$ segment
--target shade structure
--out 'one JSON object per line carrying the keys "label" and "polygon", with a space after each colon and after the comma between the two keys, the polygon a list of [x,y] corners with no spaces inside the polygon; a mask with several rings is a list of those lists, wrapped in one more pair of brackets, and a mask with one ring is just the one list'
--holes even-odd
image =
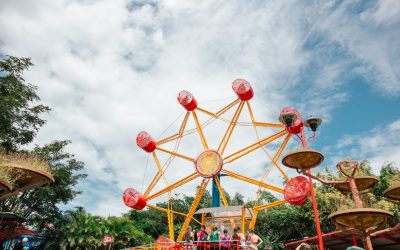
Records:
{"label": "shade structure", "polygon": [[[357,187],[359,191],[366,191],[375,187],[375,186],[378,182],[378,180],[376,177],[372,176],[358,176],[354,177],[356,184]],[[351,188],[350,187],[349,182],[343,182],[345,183],[336,184],[336,188],[343,192],[351,192]]]}
{"label": "shade structure", "polygon": [[359,230],[364,231],[371,228],[383,227],[387,224],[388,220],[393,218],[393,213],[381,209],[367,208],[354,208],[356,209],[351,209],[339,211],[334,213],[330,214],[328,218],[332,220],[337,226],[342,227],[354,228]]}
{"label": "shade structure", "polygon": [[398,185],[394,185],[385,190],[383,194],[384,196],[392,201],[400,202],[400,184],[396,184]]}
{"label": "shade structure", "polygon": [[307,170],[315,167],[321,164],[324,159],[324,156],[318,151],[312,149],[306,148],[302,148],[289,152],[288,154],[283,157],[282,162],[285,166],[296,169],[303,170]]}

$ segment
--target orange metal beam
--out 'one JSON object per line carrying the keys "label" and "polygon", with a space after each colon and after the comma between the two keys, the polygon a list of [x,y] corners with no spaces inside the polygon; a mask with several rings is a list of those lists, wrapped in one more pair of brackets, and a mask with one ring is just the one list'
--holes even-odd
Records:
{"label": "orange metal beam", "polygon": [[281,155],[289,140],[291,136],[291,135],[289,132],[280,146],[278,150],[274,156],[272,160],[273,163],[278,169],[286,180],[287,182],[289,179],[289,178],[279,165],[277,162],[277,161]]}
{"label": "orange metal beam", "polygon": [[284,125],[280,123],[272,123],[260,122],[256,122],[255,120],[254,124],[255,126],[266,127],[271,127],[284,128]]}
{"label": "orange metal beam", "polygon": [[277,187],[272,185],[267,184],[251,178],[241,175],[237,173],[232,172],[225,169],[222,169],[221,172],[224,173],[233,178],[243,181],[268,189],[276,192],[283,193],[283,189]]}
{"label": "orange metal beam", "polygon": [[202,128],[198,119],[197,114],[195,110],[192,111],[193,118],[194,118],[197,129],[198,132],[204,149],[208,149],[208,145],[203,132]]}
{"label": "orange metal beam", "polygon": [[239,105],[236,111],[235,112],[233,117],[222,139],[218,148],[218,152],[222,155],[224,152],[231,136],[235,127],[239,117],[244,105],[244,104],[243,100]]}
{"label": "orange metal beam", "polygon": [[179,132],[173,135],[156,142],[158,143],[155,143],[159,146],[166,143],[177,139],[182,137],[190,115],[190,112],[186,112],[185,116],[180,127]]}
{"label": "orange metal beam", "polygon": [[147,201],[149,201],[172,190],[185,184],[186,183],[191,181],[199,177],[199,175],[195,172],[184,178],[174,183],[163,189],[152,195],[146,197]]}
{"label": "orange metal beam", "polygon": [[232,154],[225,157],[224,160],[224,164],[229,163],[242,157],[257,149],[262,147],[271,142],[287,134],[288,132],[285,130],[283,130],[281,131],[263,139],[263,140],[260,141],[250,145]]}
{"label": "orange metal beam", "polygon": [[210,180],[210,178],[206,178],[208,179],[203,179],[203,180],[199,188],[195,198],[185,220],[183,225],[182,226],[181,231],[176,241],[182,241],[183,237],[186,232],[188,226],[198,206],[206,188]]}
{"label": "orange metal beam", "polygon": [[[160,207],[152,205],[147,204],[147,207],[157,210],[164,212],[168,212],[168,209],[167,209]],[[173,210],[171,210],[170,209],[171,213],[179,215],[186,217],[187,217],[187,214],[179,212]],[[194,218],[191,218],[199,224],[201,224],[201,222]]]}
{"label": "orange metal beam", "polygon": [[174,152],[161,148],[157,147],[157,150],[159,150],[163,152],[167,153],[171,155],[173,155],[180,158],[187,160],[191,162],[194,162],[194,159],[190,157]]}
{"label": "orange metal beam", "polygon": [[150,183],[147,189],[144,194],[145,197],[150,193],[157,183],[159,179],[160,179],[162,175],[161,172],[158,171],[151,182]]}
{"label": "orange metal beam", "polygon": [[256,212],[263,210],[277,206],[280,206],[288,202],[285,200],[279,200],[281,201],[277,201],[262,205],[254,207],[253,210],[254,211],[258,211]]}

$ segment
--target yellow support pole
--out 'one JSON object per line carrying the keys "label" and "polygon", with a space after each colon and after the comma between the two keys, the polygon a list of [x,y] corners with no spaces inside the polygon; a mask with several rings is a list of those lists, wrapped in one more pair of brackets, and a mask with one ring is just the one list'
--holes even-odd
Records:
{"label": "yellow support pole", "polygon": [[193,180],[199,177],[199,175],[195,172],[184,178],[174,183],[163,189],[152,195],[146,197],[147,201],[149,201],[162,195],[180,186],[184,185],[184,184]]}
{"label": "yellow support pole", "polygon": [[183,237],[196,210],[198,206],[206,188],[210,180],[210,178],[206,178],[208,179],[203,179],[203,180],[196,195],[195,200],[194,200],[185,220],[183,225],[182,226],[181,231],[177,239],[177,242],[182,241]]}
{"label": "yellow support pole", "polygon": [[242,216],[241,220],[242,220],[241,224],[241,228],[243,235],[245,232],[245,206],[243,206],[242,209]]}
{"label": "yellow support pole", "polygon": [[222,202],[223,202],[224,206],[229,206],[229,205],[224,192],[220,183],[220,181],[217,175],[216,177],[215,175],[214,179],[220,194]]}
{"label": "yellow support pole", "polygon": [[254,211],[253,209],[253,216],[249,226],[249,228],[254,229],[256,222],[258,214],[258,211]]}
{"label": "yellow support pole", "polygon": [[222,155],[224,152],[231,136],[235,127],[239,117],[244,105],[244,104],[243,100],[239,105],[236,111],[235,112],[233,117],[222,139],[218,148],[218,152]]}
{"label": "yellow support pole", "polygon": [[197,129],[198,132],[204,149],[208,149],[208,145],[206,141],[205,136],[204,136],[202,128],[198,119],[197,114],[195,110],[193,110],[192,113]]}
{"label": "yellow support pole", "polygon": [[285,130],[283,130],[281,131],[263,139],[263,140],[260,141],[250,145],[232,154],[225,157],[224,160],[225,164],[228,163],[232,162],[250,153],[255,150],[260,148],[273,141],[287,134],[288,132]]}
{"label": "yellow support pole", "polygon": [[167,212],[168,219],[169,235],[171,240],[174,241],[175,237],[174,239],[174,230],[173,213],[172,214],[171,210],[168,209]]}
{"label": "yellow support pole", "polygon": [[279,165],[277,162],[277,161],[281,155],[289,140],[291,136],[291,135],[289,132],[280,146],[278,150],[274,156],[272,160],[273,164],[275,165],[287,181],[289,180],[289,178]]}
{"label": "yellow support pole", "polygon": [[152,153],[154,159],[159,172],[160,172],[163,178],[166,185],[167,187],[169,184],[164,174],[164,172],[162,168],[158,158],[154,150]]}
{"label": "yellow support pole", "polygon": [[258,186],[261,187],[277,192],[282,193],[284,192],[284,190],[275,186],[267,184],[251,178],[241,175],[237,173],[232,172],[225,169],[222,169],[221,172],[226,174],[231,177],[236,179],[250,183]]}
{"label": "yellow support pole", "polygon": [[162,176],[161,172],[158,171],[153,179],[150,183],[150,184],[144,194],[145,197],[148,196],[148,195],[152,190],[154,188],[158,181],[161,177]]}
{"label": "yellow support pole", "polygon": [[194,162],[194,159],[190,157],[174,152],[161,148],[157,147],[157,150],[159,150],[163,152],[167,153],[171,155],[173,155],[180,158],[187,160],[191,162]]}
{"label": "yellow support pole", "polygon": [[263,210],[277,206],[280,206],[288,202],[285,200],[279,200],[281,201],[277,201],[262,205],[254,207],[253,210],[254,211],[258,211],[256,212]]}

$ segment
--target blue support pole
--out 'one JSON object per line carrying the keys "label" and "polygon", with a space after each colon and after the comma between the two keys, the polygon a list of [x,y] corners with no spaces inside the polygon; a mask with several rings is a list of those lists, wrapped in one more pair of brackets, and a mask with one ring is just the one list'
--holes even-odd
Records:
{"label": "blue support pole", "polygon": [[[213,179],[212,186],[212,207],[220,207],[220,195],[217,185],[215,181],[215,179]],[[218,175],[214,178],[220,178],[220,175]]]}

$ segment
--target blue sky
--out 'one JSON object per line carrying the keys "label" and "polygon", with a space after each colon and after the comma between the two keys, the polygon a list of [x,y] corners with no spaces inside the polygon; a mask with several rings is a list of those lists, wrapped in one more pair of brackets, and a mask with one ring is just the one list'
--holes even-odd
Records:
{"label": "blue sky", "polygon": [[[136,147],[134,140],[138,131],[147,130],[156,137],[167,128],[166,135],[179,129],[179,122],[172,122],[185,113],[176,101],[176,94],[183,89],[191,91],[202,105],[214,111],[236,97],[231,90],[232,80],[243,77],[253,85],[255,96],[252,105],[259,120],[276,122],[280,110],[286,106],[295,106],[306,117],[311,114],[323,118],[324,122],[316,140],[309,145],[323,152],[326,158],[324,165],[333,167],[343,156],[369,160],[377,173],[384,162],[393,162],[399,167],[400,155],[400,17],[400,4],[395,0],[367,1],[228,1],[118,1],[108,0],[58,1],[41,0],[37,1],[3,0],[0,12],[0,53],[32,58],[35,65],[25,76],[28,81],[38,86],[41,98],[53,111],[45,117],[47,122],[36,138],[35,144],[43,144],[55,139],[70,139],[74,142],[67,149],[85,163],[89,178],[78,186],[84,193],[65,207],[84,206],[91,212],[102,215],[117,214],[128,211],[121,201],[121,194],[125,188],[132,187],[143,190],[156,169],[151,163],[146,167],[147,155]],[[267,166],[262,151],[234,167],[257,179]],[[223,183],[229,192],[241,191],[250,199],[253,194],[251,188],[227,179]],[[168,172],[168,180],[173,181],[187,174],[184,164],[178,161],[173,166],[180,171]],[[192,155],[200,153],[194,145],[199,142],[197,137],[185,141],[182,149]],[[237,129],[233,149],[250,138],[250,132]],[[273,170],[266,181],[281,186],[282,179],[278,171]],[[221,130],[215,128],[205,131],[211,140],[220,137]],[[176,192],[191,194],[196,182]],[[296,147],[294,139],[287,149]],[[289,176],[296,176],[295,172],[288,170]]]}

